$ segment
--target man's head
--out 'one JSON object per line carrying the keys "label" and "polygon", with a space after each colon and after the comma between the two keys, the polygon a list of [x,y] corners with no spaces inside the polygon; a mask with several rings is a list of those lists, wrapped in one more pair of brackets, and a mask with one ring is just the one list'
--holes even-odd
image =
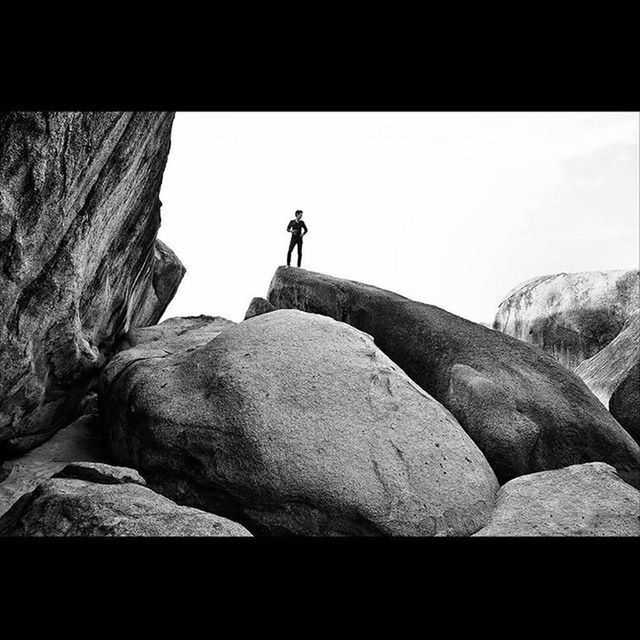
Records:
{"label": "man's head", "polygon": [[298,210],[295,212],[295,216],[297,220],[300,220],[302,216],[303,212],[302,210]]}

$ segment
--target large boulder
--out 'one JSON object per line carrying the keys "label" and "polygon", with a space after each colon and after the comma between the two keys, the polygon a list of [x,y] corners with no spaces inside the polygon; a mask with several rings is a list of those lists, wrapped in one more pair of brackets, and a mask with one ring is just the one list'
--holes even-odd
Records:
{"label": "large boulder", "polygon": [[614,270],[574,273],[563,273],[537,277],[520,284],[508,294],[500,304],[494,322],[494,328],[517,338],[539,346],[569,368],[573,369],[584,360],[590,358],[612,341],[620,332],[633,313],[640,307],[640,272],[636,270]]}
{"label": "large boulder", "polygon": [[345,324],[320,316],[294,311],[275,311],[240,322],[196,350],[162,354],[161,343],[155,355],[135,359],[136,348],[119,353],[103,371],[100,387],[100,405],[111,453],[120,463],[140,470],[151,487],[181,503],[210,510],[242,523],[255,533],[271,535],[466,535],[478,530],[489,518],[498,484],[486,459],[449,412],[416,385],[374,345],[371,337]]}
{"label": "large boulder", "polygon": [[[67,477],[52,478],[39,485],[31,492],[21,497],[0,519],[0,536],[45,536],[49,537],[68,536],[214,536],[234,537],[251,535],[244,527],[227,519],[192,508],[178,505],[137,482],[101,482],[98,475],[93,482],[73,477],[70,471]],[[116,469],[106,475],[108,481],[110,477],[124,475]]]}
{"label": "large boulder", "polygon": [[434,306],[421,303],[373,286],[299,269],[280,268],[276,272],[269,287],[268,300],[277,307],[298,309],[326,315],[350,324],[373,336],[378,347],[405,371],[423,389],[450,410],[487,457],[500,481],[505,482],[519,475],[593,461],[609,462],[630,483],[640,487],[640,448],[585,386],[581,379],[538,348],[500,332],[469,321]]}
{"label": "large boulder", "polygon": [[169,148],[173,113],[158,112],[7,112],[0,114],[0,336],[0,447],[6,453],[30,449],[76,418],[83,398],[94,388],[97,376],[120,336],[130,328],[157,322],[173,295],[185,270],[172,252],[155,238],[160,224],[160,186]]}
{"label": "large boulder", "polygon": [[640,363],[636,363],[614,391],[609,401],[609,409],[611,413],[616,419],[632,436],[640,444]]}
{"label": "large boulder", "polygon": [[608,406],[612,394],[616,389],[629,374],[631,370],[640,360],[640,310],[637,310],[631,317],[623,329],[609,345],[590,358],[584,361],[575,369],[575,373],[579,375],[591,390],[605,406]]}
{"label": "large boulder", "polygon": [[488,525],[474,535],[479,536],[640,536],[640,492],[622,480],[611,465],[603,463],[589,463],[571,466],[558,470],[535,473],[514,479],[502,486],[498,494],[497,506]]}

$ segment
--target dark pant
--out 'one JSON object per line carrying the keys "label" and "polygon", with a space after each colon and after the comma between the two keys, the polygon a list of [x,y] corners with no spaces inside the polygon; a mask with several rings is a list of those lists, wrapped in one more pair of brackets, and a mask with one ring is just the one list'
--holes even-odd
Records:
{"label": "dark pant", "polygon": [[291,256],[294,246],[298,246],[298,255],[297,266],[299,267],[301,266],[302,252],[302,236],[298,236],[292,235],[287,255],[287,266],[290,266]]}

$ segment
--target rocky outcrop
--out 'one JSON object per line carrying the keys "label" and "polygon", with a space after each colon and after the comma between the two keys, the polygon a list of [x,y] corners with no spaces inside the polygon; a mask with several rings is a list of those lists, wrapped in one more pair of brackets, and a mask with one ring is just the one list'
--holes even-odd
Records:
{"label": "rocky outcrop", "polygon": [[640,360],[640,310],[637,310],[631,317],[623,329],[610,344],[589,359],[584,361],[575,369],[575,373],[579,375],[591,390],[605,406],[608,406],[610,397],[614,391],[628,375],[631,370]]}
{"label": "rocky outcrop", "polygon": [[640,444],[640,364],[636,362],[635,366],[631,368],[625,379],[616,388],[609,401],[609,410],[616,419],[630,434]]}
{"label": "rocky outcrop", "polygon": [[494,321],[494,328],[517,338],[539,346],[567,367],[572,369],[601,350],[617,336],[631,316],[640,306],[640,272],[636,270],[614,270],[574,273],[562,273],[534,278],[519,285],[507,295],[500,305]]}
{"label": "rocky outcrop", "polygon": [[[244,527],[227,519],[195,509],[178,505],[137,482],[113,483],[92,482],[68,477],[59,477],[47,480],[31,492],[25,495],[6,513],[0,519],[0,536],[199,536],[234,537],[251,535]],[[108,477],[123,476],[115,467],[109,474],[103,467],[102,473]]]}
{"label": "rocky outcrop", "polygon": [[182,317],[170,318],[157,325],[131,330],[124,335],[115,349],[119,352],[136,347],[138,354],[144,351],[153,351],[159,349],[167,354],[171,354],[179,351],[196,348],[205,344],[235,323],[224,318],[202,315],[195,317]]}
{"label": "rocky outcrop", "polygon": [[86,415],[60,430],[49,440],[26,453],[15,458],[4,462],[0,468],[0,516],[4,513],[21,497],[74,461],[101,462],[108,460],[108,452],[105,444],[102,430],[95,415]]}
{"label": "rocky outcrop", "polygon": [[249,306],[245,314],[244,319],[245,320],[255,316],[263,314],[275,310],[275,307],[265,299],[260,297],[254,297],[251,301]]}
{"label": "rocky outcrop", "polygon": [[135,359],[136,348],[119,353],[101,375],[100,406],[111,453],[120,463],[140,470],[151,487],[179,502],[206,509],[236,520],[258,534],[341,535],[466,535],[478,530],[488,521],[498,483],[486,459],[449,412],[416,385],[360,331],[332,319],[296,311],[275,311],[242,321],[195,350],[162,354],[162,340],[155,356]]}
{"label": "rocky outcrop", "polygon": [[501,483],[520,475],[592,461],[607,462],[615,467],[623,478],[636,486],[640,486],[640,448],[585,386],[581,379],[538,348],[498,331],[494,331],[449,313],[437,307],[413,301],[394,293],[369,285],[299,269],[287,269],[279,267],[270,285],[268,299],[277,308],[293,308],[326,315],[352,325],[374,337],[377,346],[428,393],[450,410],[488,459]]}
{"label": "rocky outcrop", "polygon": [[157,322],[174,293],[185,270],[172,252],[156,239],[160,218],[159,191],[169,148],[173,114],[157,112],[6,112],[0,115],[0,328],[0,448],[6,453],[31,448],[77,417],[82,398],[93,389],[98,374],[120,336],[130,328]]}
{"label": "rocky outcrop", "polygon": [[622,480],[611,465],[603,463],[589,463],[571,466],[558,470],[531,474],[514,479],[502,486],[498,494],[497,506],[488,525],[474,535],[479,536],[640,536],[640,492]]}
{"label": "rocky outcrop", "polygon": [[124,467],[117,467],[103,463],[91,462],[74,462],[67,465],[62,469],[53,475],[54,478],[67,478],[84,480],[90,482],[102,484],[127,484],[131,483],[145,486],[147,481],[139,474],[137,470]]}

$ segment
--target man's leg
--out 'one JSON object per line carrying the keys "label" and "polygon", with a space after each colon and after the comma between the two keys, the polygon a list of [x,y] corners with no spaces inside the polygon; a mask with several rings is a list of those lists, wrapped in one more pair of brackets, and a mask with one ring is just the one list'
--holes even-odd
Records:
{"label": "man's leg", "polygon": [[297,266],[301,268],[302,252],[302,238],[300,238],[298,242],[298,259]]}
{"label": "man's leg", "polygon": [[295,243],[295,239],[292,235],[287,255],[287,266],[290,266],[291,256]]}

